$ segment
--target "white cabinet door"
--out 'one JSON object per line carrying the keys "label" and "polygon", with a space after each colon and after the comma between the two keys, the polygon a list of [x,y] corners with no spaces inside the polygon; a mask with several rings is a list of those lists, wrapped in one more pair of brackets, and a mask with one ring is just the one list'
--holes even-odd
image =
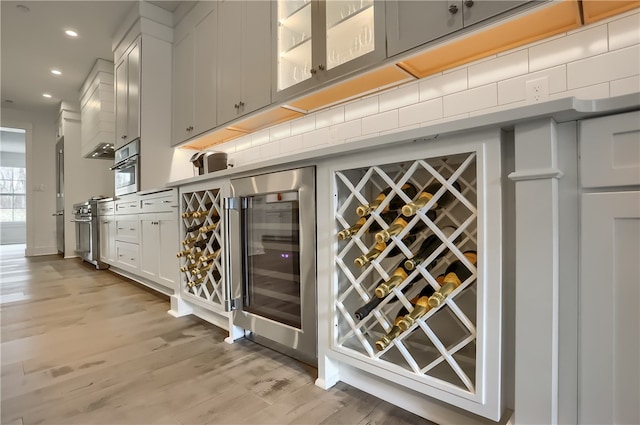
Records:
{"label": "white cabinet door", "polygon": [[126,58],[126,54],[121,60],[117,62],[115,70],[115,117],[116,123],[115,146],[117,148],[125,144],[127,125],[127,81]]}
{"label": "white cabinet door", "polygon": [[99,260],[112,265],[115,261],[115,221],[113,216],[101,216],[99,218],[100,256]]}
{"label": "white cabinet door", "polygon": [[127,84],[128,88],[127,99],[127,137],[126,141],[131,141],[141,136],[140,135],[140,62],[141,58],[140,45],[140,39],[138,39],[131,47],[127,54]]}
{"label": "white cabinet door", "polygon": [[171,288],[177,289],[177,283],[179,275],[179,262],[175,253],[179,250],[178,231],[179,224],[176,213],[160,213],[156,215],[156,226],[158,233],[158,241],[157,246],[159,267],[158,265],[157,280],[158,283]]}
{"label": "white cabinet door", "polygon": [[140,275],[146,278],[169,288],[175,288],[178,276],[179,264],[176,254],[178,250],[178,224],[177,214],[173,212],[163,213],[140,214]]}
{"label": "white cabinet door", "polygon": [[232,120],[239,116],[243,70],[242,65],[242,23],[243,3],[230,1],[219,3],[218,34],[219,40],[225,40],[219,44],[218,61],[221,65],[218,71],[218,106],[217,110],[218,118],[218,123],[222,124]]}
{"label": "white cabinet door", "polygon": [[215,127],[217,123],[217,114],[216,109],[217,105],[216,86],[217,60],[217,9],[213,9],[195,24],[195,62],[194,77],[195,81],[194,90],[194,116],[193,121],[194,128],[192,135],[200,134]]}
{"label": "white cabinet door", "polygon": [[194,40],[193,33],[190,32],[185,34],[184,38],[176,41],[174,45],[173,69],[174,73],[173,80],[173,120],[172,131],[173,135],[172,139],[174,143],[179,143],[191,137],[191,126],[193,126],[194,102]]}
{"label": "white cabinet door", "polygon": [[158,246],[159,239],[158,236],[158,226],[156,223],[156,214],[140,214],[139,217],[140,241],[140,273],[142,276],[155,281],[159,265]]}
{"label": "white cabinet door", "polygon": [[242,26],[243,43],[242,48],[242,61],[243,71],[241,101],[242,105],[239,112],[243,115],[254,111],[267,105],[271,102],[272,64],[271,17],[271,3],[264,1],[254,1],[245,5]]}
{"label": "white cabinet door", "polygon": [[580,313],[579,346],[579,409],[578,424],[640,424],[640,201],[640,191],[583,194],[582,202],[581,278],[579,308]]}

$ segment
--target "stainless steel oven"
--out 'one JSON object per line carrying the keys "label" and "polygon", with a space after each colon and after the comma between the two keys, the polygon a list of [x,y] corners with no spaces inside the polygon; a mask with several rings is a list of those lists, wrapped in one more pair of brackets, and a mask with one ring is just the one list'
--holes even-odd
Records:
{"label": "stainless steel oven", "polygon": [[120,196],[131,193],[136,193],[139,189],[139,179],[140,175],[139,164],[139,138],[119,148],[115,151],[114,166],[109,168],[115,172],[115,195]]}
{"label": "stainless steel oven", "polygon": [[99,261],[99,246],[100,248],[98,226],[97,201],[101,197],[97,197],[82,203],[73,204],[73,209],[74,219],[70,221],[75,223],[76,241],[76,246],[75,251],[83,260],[95,265],[97,269],[105,269],[109,267],[106,263]]}
{"label": "stainless steel oven", "polygon": [[226,215],[227,269],[228,292],[230,296],[228,307],[233,310],[233,324],[244,329],[247,338],[285,353],[313,365],[317,365],[316,262],[315,169],[308,167],[231,180],[232,197],[225,200]]}

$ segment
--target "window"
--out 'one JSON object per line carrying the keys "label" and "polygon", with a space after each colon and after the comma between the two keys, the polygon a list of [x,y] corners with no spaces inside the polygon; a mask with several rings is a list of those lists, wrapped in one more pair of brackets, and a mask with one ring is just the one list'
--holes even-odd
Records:
{"label": "window", "polygon": [[26,221],[26,193],[25,188],[26,172],[26,168],[18,167],[0,167],[0,222],[22,222]]}

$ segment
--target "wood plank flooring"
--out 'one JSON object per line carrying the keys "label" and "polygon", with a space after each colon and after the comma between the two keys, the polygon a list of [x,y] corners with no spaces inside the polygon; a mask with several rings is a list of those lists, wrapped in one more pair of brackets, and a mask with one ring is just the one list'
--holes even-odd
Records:
{"label": "wood plank flooring", "polygon": [[246,340],[227,345],[224,341],[225,331],[194,317],[173,318],[166,313],[169,308],[169,300],[108,271],[97,271],[91,266],[76,259],[63,260],[61,256],[23,257],[24,246],[1,246],[0,250],[1,392],[0,423],[7,425],[22,424],[295,424],[411,424],[422,425],[430,422],[340,382],[327,392],[315,386],[316,370],[278,353]]}

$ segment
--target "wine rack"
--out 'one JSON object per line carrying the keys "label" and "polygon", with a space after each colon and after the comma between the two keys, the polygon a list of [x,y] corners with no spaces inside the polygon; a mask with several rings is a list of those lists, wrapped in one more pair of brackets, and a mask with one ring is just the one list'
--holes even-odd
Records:
{"label": "wine rack", "polygon": [[213,189],[181,193],[181,235],[183,253],[180,257],[181,275],[181,293],[186,299],[194,300],[208,307],[213,306],[223,309],[223,301],[225,297],[223,262],[224,254],[222,250],[223,245],[222,230],[222,195],[220,189]]}
{"label": "wine rack", "polygon": [[[483,153],[472,149],[455,154],[347,169],[334,168],[334,205],[335,233],[342,232],[332,252],[336,279],[333,298],[332,350],[408,379],[402,382],[419,382],[423,392],[430,394],[429,387],[472,402],[482,404],[484,383],[486,379],[484,345],[479,350],[479,322],[483,323],[484,301],[483,286],[478,283],[483,270],[483,254],[479,241],[478,178],[483,160],[477,158]],[[389,281],[396,270],[415,255],[425,239],[434,235],[437,239],[425,259],[406,272],[406,278],[391,290],[369,314],[354,313],[374,298],[379,284]],[[417,295],[422,291],[430,295],[429,304],[434,303],[426,312],[393,338],[382,343],[385,335],[395,331],[396,317],[403,307],[405,315],[414,310]],[[360,267],[355,260],[371,251],[383,237],[378,235],[396,220],[395,216],[402,218],[406,223],[400,232],[390,237],[377,257]],[[463,279],[447,289],[455,288],[437,307],[432,293],[446,289],[441,277],[455,261],[465,271]],[[429,200],[412,215],[409,207],[407,217],[397,205],[411,204],[427,189],[431,191]],[[367,221],[355,232],[343,232],[363,218]],[[366,215],[364,207],[376,200],[381,201]]]}

